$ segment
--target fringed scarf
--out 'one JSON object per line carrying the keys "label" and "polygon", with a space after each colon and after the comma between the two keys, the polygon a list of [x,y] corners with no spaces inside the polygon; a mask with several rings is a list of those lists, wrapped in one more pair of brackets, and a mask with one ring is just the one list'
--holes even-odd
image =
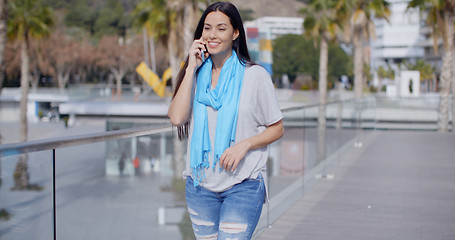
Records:
{"label": "fringed scarf", "polygon": [[[244,63],[240,62],[235,51],[232,51],[232,56],[224,63],[215,89],[211,89],[212,69],[213,62],[209,57],[203,64],[199,70],[197,78],[196,92],[193,104],[194,126],[191,142],[190,164],[195,187],[205,178],[204,169],[210,166],[208,159],[209,153],[213,153],[213,168],[215,167],[224,151],[232,145],[235,141],[235,136],[238,114],[239,98],[242,85],[245,67]],[[218,111],[216,131],[214,147],[214,151],[212,152],[208,127],[207,106],[211,107]]]}

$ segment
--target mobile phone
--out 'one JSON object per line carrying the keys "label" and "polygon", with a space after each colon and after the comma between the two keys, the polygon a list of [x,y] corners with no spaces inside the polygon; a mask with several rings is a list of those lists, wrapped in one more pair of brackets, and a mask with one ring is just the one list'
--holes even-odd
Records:
{"label": "mobile phone", "polygon": [[201,49],[201,54],[202,62],[206,61],[205,60],[205,52],[207,52],[207,48],[205,44],[204,45],[204,49]]}

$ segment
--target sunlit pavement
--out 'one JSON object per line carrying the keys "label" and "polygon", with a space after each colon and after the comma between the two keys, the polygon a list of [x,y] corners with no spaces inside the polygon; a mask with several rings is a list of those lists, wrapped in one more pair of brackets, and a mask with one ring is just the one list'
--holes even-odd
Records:
{"label": "sunlit pavement", "polygon": [[402,131],[374,131],[363,140],[362,147],[353,147],[340,163],[331,169],[330,173],[334,175],[334,179],[323,179],[310,190],[290,209],[255,239],[304,239],[308,240],[347,239],[433,239],[455,239],[455,134],[449,133]]}

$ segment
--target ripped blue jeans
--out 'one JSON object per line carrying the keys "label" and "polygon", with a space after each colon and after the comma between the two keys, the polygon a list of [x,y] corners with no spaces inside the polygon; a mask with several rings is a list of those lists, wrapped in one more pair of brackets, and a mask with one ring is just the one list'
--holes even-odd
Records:
{"label": "ripped blue jeans", "polygon": [[253,233],[259,220],[261,213],[265,195],[265,185],[262,177],[259,173],[258,179],[247,179],[242,182],[223,192],[213,192],[199,186],[195,187],[191,177],[187,177],[186,186],[186,199],[194,233],[198,240],[225,240],[229,239],[244,240],[249,240]]}

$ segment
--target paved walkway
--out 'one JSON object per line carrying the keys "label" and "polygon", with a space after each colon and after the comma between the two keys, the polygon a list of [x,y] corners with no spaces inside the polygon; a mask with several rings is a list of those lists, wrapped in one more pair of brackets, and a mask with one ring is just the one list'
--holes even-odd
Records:
{"label": "paved walkway", "polygon": [[402,132],[376,131],[364,139],[363,148],[353,148],[340,164],[331,169],[335,179],[323,179],[309,191],[268,229],[261,233],[256,239],[285,239],[326,240],[330,239],[345,240],[385,239],[412,240],[455,240],[455,134],[445,134],[433,132]]}

